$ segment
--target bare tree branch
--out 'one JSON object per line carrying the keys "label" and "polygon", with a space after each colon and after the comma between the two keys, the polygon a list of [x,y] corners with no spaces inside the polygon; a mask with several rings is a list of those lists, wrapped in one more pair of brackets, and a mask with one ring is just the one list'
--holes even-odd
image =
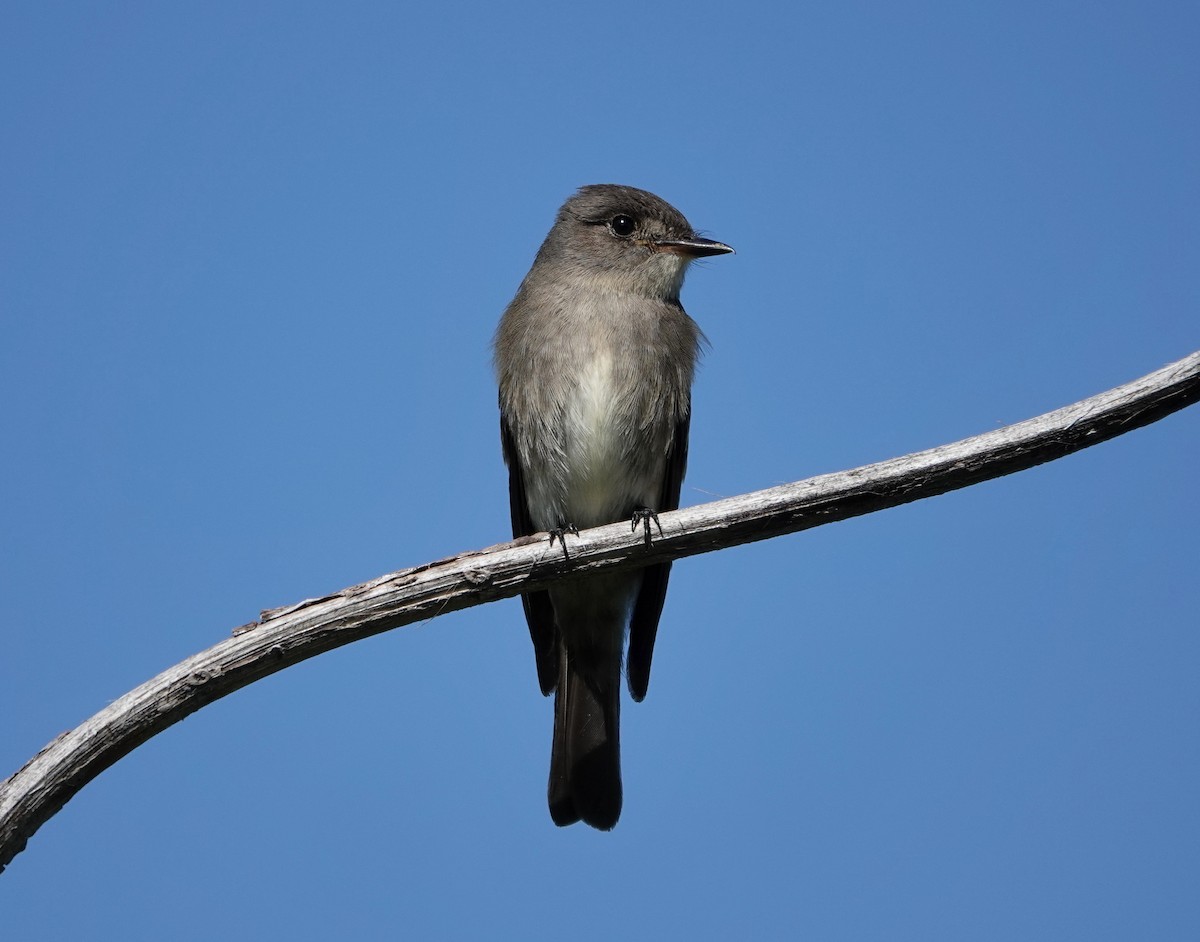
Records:
{"label": "bare tree branch", "polygon": [[628,523],[587,530],[569,544],[569,560],[542,537],[530,537],[397,572],[325,597],[263,612],[259,621],[237,628],[230,638],[174,666],[120,698],[75,729],[60,735],[0,786],[0,870],[22,850],[30,836],[88,782],[143,742],[204,706],[263,677],[333,648],[420,620],[540,588],[562,578],[602,569],[635,567],[783,535],[929,497],[1048,462],[1157,420],[1200,399],[1200,356],[1200,351],[1131,383],[1027,421],[930,450],[661,515],[662,535],[649,548],[631,535]]}

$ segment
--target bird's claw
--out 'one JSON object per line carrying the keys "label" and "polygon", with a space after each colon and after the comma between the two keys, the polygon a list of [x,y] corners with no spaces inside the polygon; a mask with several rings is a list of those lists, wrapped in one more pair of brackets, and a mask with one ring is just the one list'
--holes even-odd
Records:
{"label": "bird's claw", "polygon": [[650,523],[653,522],[661,537],[663,532],[656,512],[649,508],[639,508],[633,512],[631,522],[631,531],[636,531],[640,523],[644,530],[644,540],[646,545],[650,545],[652,541]]}
{"label": "bird's claw", "polygon": [[568,533],[578,537],[579,533],[578,527],[574,525],[566,525],[554,528],[549,531],[549,540],[551,548],[556,541],[560,543],[563,553],[565,559],[570,559],[569,551],[566,544],[565,537]]}

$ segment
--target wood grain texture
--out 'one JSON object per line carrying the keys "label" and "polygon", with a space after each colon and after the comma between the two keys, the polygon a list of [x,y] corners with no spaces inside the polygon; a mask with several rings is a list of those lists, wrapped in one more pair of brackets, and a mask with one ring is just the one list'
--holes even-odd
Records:
{"label": "wood grain texture", "polygon": [[116,700],[75,729],[58,736],[0,786],[0,870],[24,848],[29,837],[89,781],[146,740],[204,706],[263,677],[321,653],[382,632],[450,612],[537,589],[573,574],[661,562],[791,533],[929,497],[1045,463],[1144,426],[1200,399],[1200,356],[1198,352],[1128,384],[1036,418],[947,445],[869,465],[660,515],[663,533],[649,547],[625,522],[588,530],[570,539],[570,560],[537,535],[396,572],[334,594],[261,613],[260,620],[237,628],[231,637],[179,663]]}

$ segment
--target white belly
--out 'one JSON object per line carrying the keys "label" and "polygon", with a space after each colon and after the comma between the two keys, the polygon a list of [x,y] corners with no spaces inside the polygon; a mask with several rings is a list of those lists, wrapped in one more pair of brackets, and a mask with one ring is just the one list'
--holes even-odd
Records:
{"label": "white belly", "polygon": [[630,498],[630,476],[638,473],[630,466],[628,444],[621,433],[623,428],[628,433],[628,422],[621,422],[622,405],[628,410],[628,403],[621,403],[612,354],[604,353],[591,359],[578,376],[578,383],[567,409],[569,482],[567,489],[568,514],[578,526],[591,526],[613,521],[623,513]]}

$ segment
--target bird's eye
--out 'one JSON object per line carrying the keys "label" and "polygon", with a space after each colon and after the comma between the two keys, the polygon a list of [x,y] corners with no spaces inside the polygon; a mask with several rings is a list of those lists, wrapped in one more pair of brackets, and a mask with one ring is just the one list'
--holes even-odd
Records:
{"label": "bird's eye", "polygon": [[625,237],[631,235],[636,227],[635,220],[630,216],[623,214],[619,214],[610,219],[610,226],[614,234],[621,237]]}

